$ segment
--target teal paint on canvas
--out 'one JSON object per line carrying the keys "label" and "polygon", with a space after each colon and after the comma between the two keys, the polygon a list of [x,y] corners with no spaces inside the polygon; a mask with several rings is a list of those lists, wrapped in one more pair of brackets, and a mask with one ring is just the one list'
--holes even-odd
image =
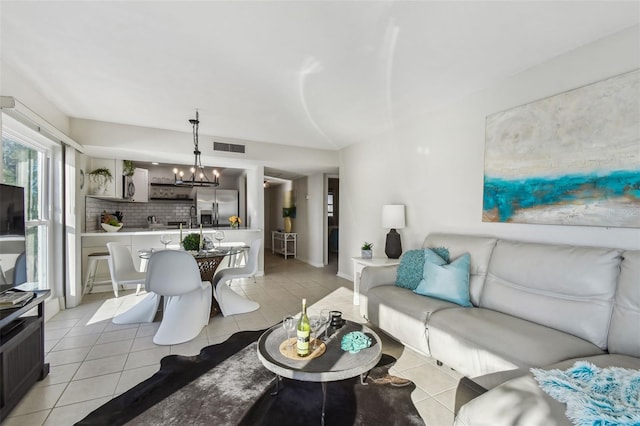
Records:
{"label": "teal paint on canvas", "polygon": [[619,200],[631,206],[635,205],[640,210],[640,170],[633,171],[615,171],[603,176],[597,174],[575,175],[569,175],[550,178],[539,177],[525,179],[507,180],[499,178],[492,178],[485,176],[484,187],[483,209],[486,215],[496,216],[501,223],[511,221],[515,212],[526,209],[535,209],[553,206],[563,206],[568,210],[573,205],[578,206],[607,203],[613,200]]}

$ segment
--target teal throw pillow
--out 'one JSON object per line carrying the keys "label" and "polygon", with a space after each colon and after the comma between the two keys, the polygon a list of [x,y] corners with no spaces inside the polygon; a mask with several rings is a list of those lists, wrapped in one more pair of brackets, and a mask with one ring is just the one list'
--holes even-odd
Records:
{"label": "teal throw pillow", "polygon": [[448,264],[439,256],[425,252],[424,277],[414,291],[415,293],[436,298],[455,303],[462,306],[471,307],[469,292],[470,254],[466,253]]}
{"label": "teal throw pillow", "polygon": [[423,276],[424,266],[424,254],[425,250],[421,249],[405,251],[400,260],[400,263],[397,269],[396,285],[408,289],[413,290],[417,287]]}
{"label": "teal throw pillow", "polygon": [[432,251],[440,257],[447,263],[450,263],[450,254],[448,249],[444,247],[434,247],[436,248],[432,248],[426,249]]}

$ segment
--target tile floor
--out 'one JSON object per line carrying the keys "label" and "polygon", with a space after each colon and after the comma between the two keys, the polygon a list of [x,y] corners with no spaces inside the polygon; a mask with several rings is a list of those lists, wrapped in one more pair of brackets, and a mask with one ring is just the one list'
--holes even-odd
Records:
{"label": "tile floor", "polygon": [[[72,425],[96,408],[154,374],[159,368],[160,359],[169,354],[195,355],[205,346],[222,342],[236,331],[262,329],[281,321],[283,316],[300,312],[301,297],[307,297],[311,314],[325,307],[341,310],[346,319],[362,322],[357,306],[352,305],[352,283],[335,275],[335,264],[320,269],[294,259],[285,259],[266,253],[265,258],[265,277],[257,277],[257,284],[251,279],[233,281],[232,288],[261,304],[260,310],[246,314],[213,318],[196,339],[184,344],[169,346],[157,346],[151,341],[159,323],[123,325],[113,325],[109,319],[137,301],[134,291],[124,291],[117,300],[110,291],[86,295],[81,306],[60,312],[45,324],[45,338],[46,362],[50,363],[50,374],[42,381],[37,383],[12,412],[4,424],[8,426],[19,425]],[[411,379],[417,386],[411,398],[428,426],[452,425],[454,402],[460,375],[446,367],[438,367],[433,360],[406,349],[380,332],[383,342],[383,351],[396,357],[398,361],[390,372]]]}

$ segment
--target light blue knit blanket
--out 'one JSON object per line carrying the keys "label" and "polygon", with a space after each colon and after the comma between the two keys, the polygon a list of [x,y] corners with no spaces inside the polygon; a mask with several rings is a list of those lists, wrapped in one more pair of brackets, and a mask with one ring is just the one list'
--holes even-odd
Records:
{"label": "light blue knit blanket", "polygon": [[566,415],[575,424],[581,426],[611,426],[615,425],[640,426],[640,370],[627,369],[615,367],[600,368],[586,361],[577,361],[572,367],[564,371],[556,369],[551,370],[535,369],[531,370],[541,389],[555,399],[567,404]]}

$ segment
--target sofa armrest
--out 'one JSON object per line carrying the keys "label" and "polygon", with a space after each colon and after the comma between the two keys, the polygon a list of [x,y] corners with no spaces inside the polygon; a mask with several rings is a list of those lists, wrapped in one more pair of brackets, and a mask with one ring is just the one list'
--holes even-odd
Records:
{"label": "sofa armrest", "polygon": [[358,289],[359,309],[361,316],[368,321],[368,294],[369,290],[375,287],[386,285],[395,285],[397,269],[397,265],[390,265],[392,266],[378,267],[364,267],[360,275],[360,280]]}
{"label": "sofa armrest", "polygon": [[360,280],[359,293],[362,295],[367,293],[372,288],[383,285],[395,285],[397,272],[397,265],[390,265],[392,266],[380,267],[365,267],[362,271]]}

